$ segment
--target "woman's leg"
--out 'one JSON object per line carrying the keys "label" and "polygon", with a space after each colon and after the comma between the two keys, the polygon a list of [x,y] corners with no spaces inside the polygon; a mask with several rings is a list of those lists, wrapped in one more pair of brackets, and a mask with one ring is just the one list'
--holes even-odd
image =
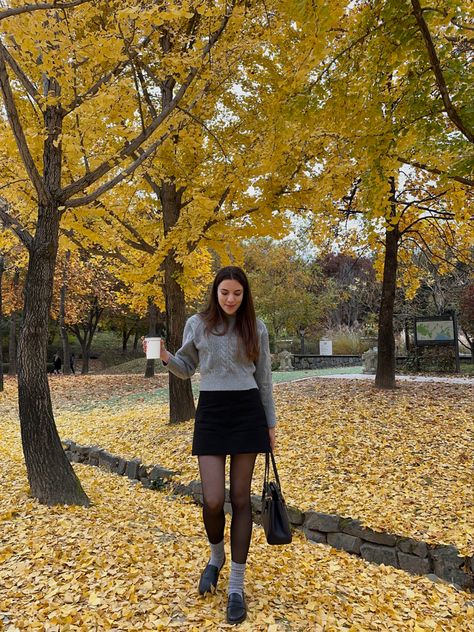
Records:
{"label": "woman's leg", "polygon": [[231,537],[231,544],[232,560],[239,564],[245,564],[251,539],[252,527],[252,519],[250,495],[251,491],[251,482],[257,453],[251,453],[249,454],[239,454],[231,456],[230,475],[230,494],[232,506]]}
{"label": "woman's leg", "polygon": [[225,517],[223,509],[225,497],[225,455],[207,455],[198,457],[199,466],[203,495],[203,518],[206,531],[209,540],[211,544],[218,544],[223,540],[225,523]]}
{"label": "woman's leg", "polygon": [[216,589],[220,570],[225,562],[224,536],[225,518],[223,508],[225,497],[225,455],[219,456],[209,456],[199,456],[199,465],[203,494],[203,518],[210,545],[210,559],[200,577],[198,588],[199,593],[203,595]]}

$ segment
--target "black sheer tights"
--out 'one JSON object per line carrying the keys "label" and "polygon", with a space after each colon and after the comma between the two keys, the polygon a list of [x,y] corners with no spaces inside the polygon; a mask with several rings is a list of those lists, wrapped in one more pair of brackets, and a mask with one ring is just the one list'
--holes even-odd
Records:
{"label": "black sheer tights", "polygon": [[[232,561],[245,564],[250,544],[252,527],[252,519],[250,498],[251,482],[257,453],[231,455],[230,468],[230,493],[232,508],[231,535],[231,545]],[[216,544],[222,540],[224,535],[225,519],[223,508],[225,497],[225,455],[209,456],[198,456],[203,495],[203,519],[208,538],[211,543]]]}

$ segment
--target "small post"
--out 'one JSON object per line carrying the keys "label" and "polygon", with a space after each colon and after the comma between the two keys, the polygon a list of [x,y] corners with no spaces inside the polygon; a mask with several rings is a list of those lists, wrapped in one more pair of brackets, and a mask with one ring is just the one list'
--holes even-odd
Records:
{"label": "small post", "polygon": [[455,311],[452,309],[451,313],[453,321],[454,343],[455,357],[456,373],[460,373],[460,355],[459,350],[458,329],[457,316]]}
{"label": "small post", "polygon": [[306,331],[304,327],[300,327],[298,332],[300,336],[301,344],[301,352],[300,350],[301,355],[304,355],[305,353],[305,331]]}

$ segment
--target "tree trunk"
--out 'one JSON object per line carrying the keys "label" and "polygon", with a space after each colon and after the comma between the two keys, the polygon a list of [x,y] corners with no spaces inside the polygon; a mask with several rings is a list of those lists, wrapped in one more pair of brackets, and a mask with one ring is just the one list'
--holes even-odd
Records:
{"label": "tree trunk", "polygon": [[[177,261],[175,251],[171,250],[164,260],[164,289],[166,312],[167,348],[173,353],[181,346],[184,327],[186,319],[186,308],[184,291],[177,281],[183,270],[182,265]],[[169,373],[170,415],[170,423],[174,423],[188,420],[195,416],[195,407],[192,389],[191,380],[183,380]],[[165,236],[177,222],[181,207],[182,190],[177,191],[174,183],[168,182],[163,182],[161,188],[161,197]]]}
{"label": "tree trunk", "polygon": [[[149,320],[148,335],[152,337],[157,335],[157,311],[156,306],[152,300],[153,299],[149,299],[148,304],[148,316]],[[155,361],[154,359],[147,359],[145,373],[145,377],[148,378],[154,377]]]}
{"label": "tree trunk", "polygon": [[377,367],[375,381],[375,385],[380,388],[387,389],[395,389],[395,371],[396,365],[393,320],[398,258],[399,230],[397,225],[391,230],[386,229],[385,242],[385,254],[381,301],[378,325],[378,346]]}
{"label": "tree trunk", "polygon": [[[176,279],[177,275],[182,273],[182,266],[175,260],[174,253],[170,253],[165,260],[165,289],[167,336],[167,348],[173,353],[181,346],[184,327],[186,319],[184,292]],[[194,395],[192,391],[191,380],[183,380],[169,373],[170,413],[170,424],[188,420],[194,417],[195,413]]]}
{"label": "tree trunk", "polygon": [[3,295],[2,291],[3,285],[3,274],[5,270],[4,263],[4,257],[0,254],[0,392],[3,392],[4,388],[4,383],[3,360],[3,349],[1,332],[1,328],[3,321],[3,305],[2,307]]}
{"label": "tree trunk", "polygon": [[52,298],[54,271],[58,245],[59,211],[51,203],[39,208],[37,229],[29,254],[29,263],[25,283],[24,317],[18,347],[18,386],[22,441],[29,482],[32,495],[44,504],[70,504],[89,505],[89,500],[65,455],[54,421],[47,372],[47,348],[49,313]]}
{"label": "tree trunk", "polygon": [[133,350],[136,351],[138,350],[139,334],[138,327],[138,323],[135,329],[133,345]]}
{"label": "tree trunk", "polygon": [[9,329],[9,361],[8,374],[11,376],[15,376],[17,371],[17,315],[12,312],[10,316]]}
{"label": "tree trunk", "polygon": [[98,297],[94,297],[89,313],[87,323],[83,324],[82,323],[83,335],[81,333],[81,327],[77,324],[68,327],[75,335],[81,347],[82,360],[81,373],[83,375],[88,374],[89,370],[90,351],[93,338],[103,311],[99,306],[98,301]]}
{"label": "tree trunk", "polygon": [[70,352],[67,327],[66,326],[66,296],[68,287],[67,284],[67,270],[69,266],[70,256],[70,251],[66,251],[66,261],[62,281],[60,296],[60,311],[59,315],[60,323],[60,333],[62,341],[63,355],[63,374],[68,375],[71,373],[70,362]]}
{"label": "tree trunk", "polygon": [[122,353],[125,353],[127,350],[128,339],[129,339],[131,331],[132,330],[128,331],[126,322],[124,322],[122,328]]}
{"label": "tree trunk", "polygon": [[[17,372],[17,330],[18,312],[12,312],[10,316],[9,333],[9,365],[8,374],[11,376],[15,376]],[[19,280],[19,271],[16,269],[13,280],[13,293],[15,298],[18,290]]]}
{"label": "tree trunk", "polygon": [[84,339],[81,343],[82,362],[81,367],[81,375],[87,375],[89,372],[89,361],[90,359],[89,354],[89,350],[87,344],[87,343]]}

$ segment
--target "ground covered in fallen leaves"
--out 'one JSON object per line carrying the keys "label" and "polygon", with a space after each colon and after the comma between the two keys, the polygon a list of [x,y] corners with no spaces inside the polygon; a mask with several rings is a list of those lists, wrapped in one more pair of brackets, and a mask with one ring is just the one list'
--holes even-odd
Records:
{"label": "ground covered in fallen leaves", "polygon": [[[10,380],[0,402],[0,629],[13,630],[225,630],[227,564],[217,594],[204,598],[197,596],[196,582],[208,555],[199,509],[185,499],[143,489],[127,480],[87,466],[74,466],[93,504],[92,508],[45,508],[29,498],[20,445],[14,383]],[[465,554],[473,551],[472,514],[472,386],[403,384],[395,393],[377,393],[371,384],[339,381],[329,383],[316,380],[275,388],[279,423],[277,455],[286,494],[291,505],[358,517],[371,527],[432,541],[456,544]],[[358,558],[307,541],[298,533],[289,547],[268,547],[261,528],[255,527],[245,585],[250,615],[241,630],[354,630],[468,631],[474,628],[474,596],[421,577],[414,577],[392,568],[372,565]],[[60,436],[86,444],[94,443],[125,457],[138,456],[147,464],[157,463],[179,471],[183,481],[199,478],[194,458],[190,456],[192,422],[170,427],[166,422],[166,405],[158,395],[163,387],[162,375],[151,381],[135,376],[51,379]],[[261,460],[255,475],[255,493],[261,490]]]}

